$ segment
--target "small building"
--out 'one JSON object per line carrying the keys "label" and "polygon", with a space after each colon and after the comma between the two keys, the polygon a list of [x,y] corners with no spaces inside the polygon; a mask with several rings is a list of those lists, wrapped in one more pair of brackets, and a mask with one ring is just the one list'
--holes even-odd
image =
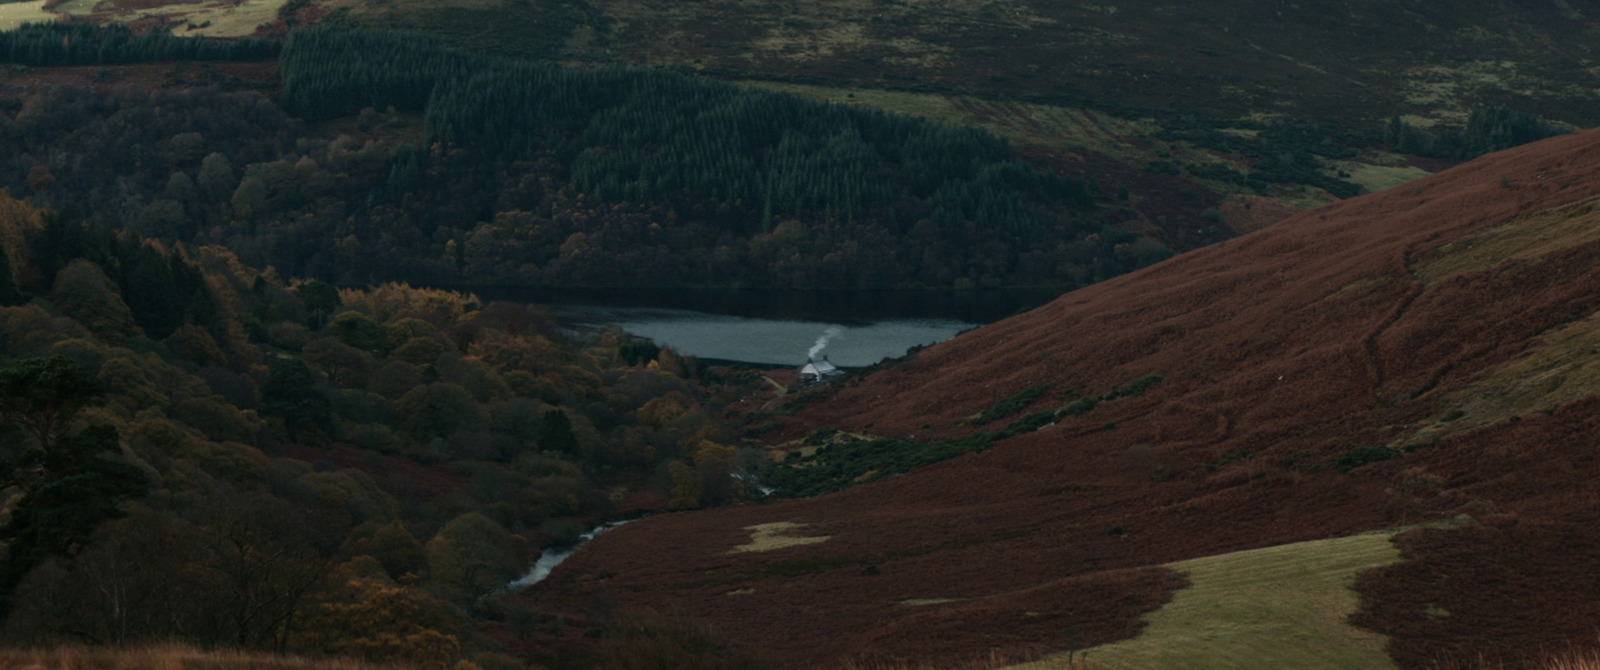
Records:
{"label": "small building", "polygon": [[844,373],[825,358],[821,361],[811,360],[799,370],[799,381],[803,384],[809,384],[820,383],[831,377]]}

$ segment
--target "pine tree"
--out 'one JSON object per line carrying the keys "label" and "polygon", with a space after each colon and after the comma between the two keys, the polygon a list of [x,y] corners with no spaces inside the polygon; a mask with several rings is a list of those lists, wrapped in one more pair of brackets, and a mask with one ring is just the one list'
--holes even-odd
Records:
{"label": "pine tree", "polygon": [[537,438],[538,447],[543,450],[569,454],[576,454],[578,450],[578,443],[569,418],[563,411],[556,409],[551,409],[544,414]]}
{"label": "pine tree", "polygon": [[7,462],[1,489],[15,489],[23,492],[7,523],[0,527],[0,540],[7,541],[7,553],[0,565],[0,594],[8,595],[26,574],[50,556],[73,556],[102,522],[123,516],[121,502],[145,495],[149,485],[142,472],[130,464],[106,458],[120,452],[118,431],[109,425],[97,424],[71,435],[64,432],[75,416],[105,393],[101,381],[68,358],[60,355],[0,364],[0,425],[18,423],[30,437]]}

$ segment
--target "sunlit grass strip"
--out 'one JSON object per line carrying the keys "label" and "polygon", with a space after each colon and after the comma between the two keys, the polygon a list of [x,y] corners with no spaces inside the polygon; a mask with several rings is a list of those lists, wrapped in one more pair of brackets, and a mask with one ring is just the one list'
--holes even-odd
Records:
{"label": "sunlit grass strip", "polygon": [[[1171,602],[1146,616],[1147,627],[1135,638],[1078,652],[1077,657],[1112,669],[1217,670],[1244,668],[1296,668],[1302,670],[1361,668],[1369,670],[1397,667],[1384,651],[1384,636],[1348,625],[1345,619],[1359,607],[1359,595],[1350,588],[1359,572],[1401,560],[1400,552],[1390,541],[1392,533],[1385,532],[1299,543],[1184,561],[1167,566],[1186,574],[1192,585],[1175,593]],[[1029,664],[1017,668],[1044,670],[1051,666]]]}

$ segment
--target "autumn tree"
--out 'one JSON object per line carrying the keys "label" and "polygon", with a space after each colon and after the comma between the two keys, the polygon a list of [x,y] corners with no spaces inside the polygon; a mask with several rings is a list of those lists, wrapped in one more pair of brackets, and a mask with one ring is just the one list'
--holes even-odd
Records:
{"label": "autumn tree", "polygon": [[325,653],[358,656],[375,663],[399,663],[426,668],[445,668],[460,651],[459,623],[446,607],[421,588],[350,576],[338,595],[316,605],[308,614],[304,643]]}
{"label": "autumn tree", "polygon": [[96,264],[80,259],[71,262],[56,275],[52,299],[61,312],[86,326],[99,337],[111,342],[118,342],[139,331],[134,315],[119,293],[116,286]]}
{"label": "autumn tree", "polygon": [[435,582],[449,593],[464,601],[503,587],[527,567],[527,551],[524,541],[508,532],[503,526],[481,513],[469,512],[450,521],[424,547],[427,564]]}
{"label": "autumn tree", "polygon": [[372,557],[379,561],[386,573],[393,579],[398,581],[415,580],[426,571],[426,560],[423,546],[400,521],[394,521],[376,530],[371,537],[355,542],[353,553]]}

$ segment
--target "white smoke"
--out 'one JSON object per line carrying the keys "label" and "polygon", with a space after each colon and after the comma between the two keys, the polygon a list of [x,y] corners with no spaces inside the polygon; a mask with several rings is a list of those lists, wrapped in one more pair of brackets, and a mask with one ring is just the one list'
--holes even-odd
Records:
{"label": "white smoke", "polygon": [[836,337],[843,332],[842,328],[835,326],[829,328],[821,335],[810,349],[808,353],[808,357],[813,360],[818,356],[832,338]]}

